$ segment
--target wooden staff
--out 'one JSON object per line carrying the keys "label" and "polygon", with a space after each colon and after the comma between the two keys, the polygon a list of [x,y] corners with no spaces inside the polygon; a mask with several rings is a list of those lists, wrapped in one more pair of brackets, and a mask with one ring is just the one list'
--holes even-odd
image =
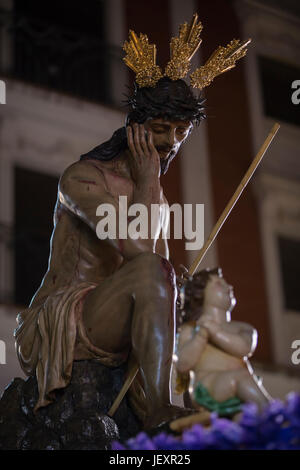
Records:
{"label": "wooden staff", "polygon": [[[224,210],[199,254],[192,264],[188,272],[189,276],[195,273],[204,257],[220,230],[251,178],[262,159],[267,150],[280,127],[279,123],[275,123],[262,146],[254,159],[232,197],[228,203]],[[136,376],[139,369],[139,365],[134,365],[131,370],[122,388],[109,411],[108,414],[111,418],[113,416],[126,393]]]}
{"label": "wooden staff", "polygon": [[189,275],[193,275],[196,271],[204,257],[223,225],[248,183],[258,166],[272,141],[280,127],[279,123],[275,123],[262,146],[254,159],[248,169],[242,180],[219,218],[206,242],[200,251],[199,254],[190,267],[188,273]]}
{"label": "wooden staff", "polygon": [[123,386],[115,400],[108,413],[107,412],[108,416],[112,417],[118,408],[121,402],[131,385],[136,376],[139,369],[138,365],[134,364],[131,370],[130,371],[128,376]]}

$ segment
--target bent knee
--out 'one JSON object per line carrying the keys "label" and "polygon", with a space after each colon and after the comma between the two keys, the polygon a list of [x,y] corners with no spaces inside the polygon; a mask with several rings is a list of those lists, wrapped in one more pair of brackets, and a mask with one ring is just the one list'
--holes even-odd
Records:
{"label": "bent knee", "polygon": [[132,261],[134,263],[139,265],[142,264],[147,264],[148,266],[160,264],[162,258],[159,254],[148,251],[145,252],[141,253],[135,257]]}
{"label": "bent knee", "polygon": [[146,252],[139,255],[132,261],[135,265],[135,267],[139,272],[141,276],[144,280],[153,280],[161,283],[162,278],[163,278],[173,285],[175,285],[176,277],[174,269],[170,262],[165,258],[155,253],[150,252]]}

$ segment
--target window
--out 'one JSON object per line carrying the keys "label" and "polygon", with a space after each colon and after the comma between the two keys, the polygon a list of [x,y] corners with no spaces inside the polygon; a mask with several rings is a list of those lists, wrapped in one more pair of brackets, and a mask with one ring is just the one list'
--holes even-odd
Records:
{"label": "window", "polygon": [[300,240],[280,236],[278,239],[279,256],[283,288],[285,309],[291,311],[296,311],[300,313],[300,286],[299,282],[300,278]]}
{"label": "window", "polygon": [[104,33],[105,29],[104,24],[105,2],[101,0],[87,0],[83,2],[75,2],[71,0],[16,0],[14,14],[14,47],[15,53],[13,75],[19,79],[35,84],[67,93],[93,101],[110,103],[110,65],[115,56],[115,52],[105,41]]}
{"label": "window", "polygon": [[15,171],[15,229],[14,240],[15,262],[15,303],[22,305],[28,305],[31,299],[41,283],[43,277],[47,271],[51,233],[53,228],[53,214],[56,201],[57,193],[58,178],[22,168],[16,166]]}
{"label": "window", "polygon": [[298,106],[292,103],[292,94],[294,90],[291,87],[293,81],[300,80],[300,68],[292,65],[269,58],[263,57],[258,57],[258,61],[262,87],[263,93],[263,102],[265,115],[295,125],[300,125],[300,113],[299,104]]}

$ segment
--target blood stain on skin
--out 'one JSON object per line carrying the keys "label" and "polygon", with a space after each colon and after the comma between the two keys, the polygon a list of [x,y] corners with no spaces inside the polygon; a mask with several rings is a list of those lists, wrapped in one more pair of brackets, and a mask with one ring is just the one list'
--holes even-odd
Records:
{"label": "blood stain on skin", "polygon": [[79,180],[79,182],[84,183],[93,184],[91,185],[96,185],[96,182],[92,180]]}
{"label": "blood stain on skin", "polygon": [[170,263],[164,258],[162,258],[161,261],[162,266],[163,270],[166,275],[166,278],[169,283],[173,286],[175,286],[175,278],[173,269]]}
{"label": "blood stain on skin", "polygon": [[[165,258],[161,258],[161,263],[167,282],[168,287],[170,290],[171,299],[172,297],[174,300],[174,294],[176,286],[175,281],[175,277],[173,269],[170,263]],[[174,320],[174,311],[172,305],[174,305],[174,302],[172,302],[168,318],[168,325],[169,327],[171,322],[172,324]]]}
{"label": "blood stain on skin", "polygon": [[57,275],[54,275],[52,278],[53,284],[55,284],[57,277]]}

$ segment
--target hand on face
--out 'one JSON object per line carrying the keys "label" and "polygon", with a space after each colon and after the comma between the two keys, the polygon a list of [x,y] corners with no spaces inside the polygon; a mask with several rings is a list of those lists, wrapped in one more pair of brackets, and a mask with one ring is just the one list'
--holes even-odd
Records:
{"label": "hand on face", "polygon": [[158,180],[160,176],[160,157],[154,145],[152,132],[149,130],[146,136],[145,128],[143,124],[134,123],[133,126],[127,126],[127,137],[128,145],[131,155],[129,162],[132,177],[136,184],[146,184],[154,179]]}
{"label": "hand on face", "polygon": [[[137,130],[137,138],[146,130],[152,137],[153,144],[159,156],[161,170],[161,174],[165,174],[168,168],[170,163],[177,153],[181,145],[187,138],[193,126],[190,121],[172,121],[161,118],[154,118],[146,121],[143,125],[133,124],[132,127],[134,136]],[[134,137],[132,138],[134,144],[136,142]],[[137,147],[134,151],[138,151]],[[128,130],[127,135],[128,137]]]}

